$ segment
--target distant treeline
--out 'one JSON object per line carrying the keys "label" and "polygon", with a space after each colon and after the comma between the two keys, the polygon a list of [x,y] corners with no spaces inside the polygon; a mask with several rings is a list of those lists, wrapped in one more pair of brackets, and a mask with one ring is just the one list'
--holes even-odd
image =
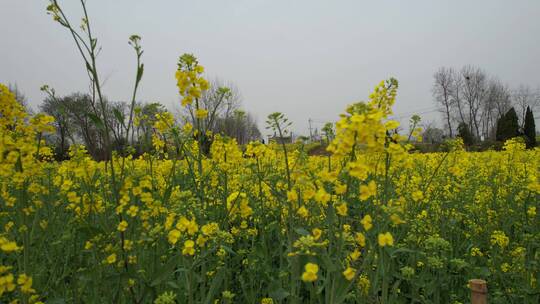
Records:
{"label": "distant treeline", "polygon": [[[136,156],[153,151],[152,138],[154,131],[154,124],[157,120],[156,116],[168,110],[163,104],[156,102],[147,103],[143,102],[137,102],[132,116],[130,119],[130,107],[129,102],[104,100],[107,115],[102,115],[95,98],[89,94],[75,93],[64,96],[56,96],[53,90],[48,89],[48,95],[39,106],[39,110],[55,118],[56,133],[46,136],[46,142],[54,147],[55,157],[59,160],[67,159],[69,147],[74,144],[83,144],[94,159],[102,160],[108,157],[105,148],[105,131],[102,127],[104,119],[109,127],[109,137],[112,141],[112,148],[116,151],[126,151]],[[261,134],[252,115],[241,108],[241,99],[238,89],[232,84],[224,85],[222,81],[217,79],[211,82],[210,89],[201,96],[199,103],[212,114],[202,121],[208,134],[207,139],[209,145],[215,135],[219,134],[233,138],[241,145],[261,138]],[[187,107],[176,115],[175,124],[181,126],[187,123],[195,124],[195,116],[193,107]],[[28,111],[32,112],[25,97],[15,86],[10,86],[11,90],[15,93],[16,98]],[[132,118],[134,127],[130,129],[128,134],[123,126],[128,124]]]}
{"label": "distant treeline", "polygon": [[529,146],[536,146],[536,136],[534,112],[540,104],[540,89],[534,90],[524,84],[516,88],[511,88],[495,77],[489,75],[479,67],[467,65],[459,70],[448,67],[441,67],[434,75],[433,93],[434,101],[443,117],[443,129],[439,129],[434,126],[428,126],[424,132],[424,138],[427,142],[436,143],[447,137],[461,136],[467,145],[478,144],[482,142],[501,142],[512,137],[523,136]]}

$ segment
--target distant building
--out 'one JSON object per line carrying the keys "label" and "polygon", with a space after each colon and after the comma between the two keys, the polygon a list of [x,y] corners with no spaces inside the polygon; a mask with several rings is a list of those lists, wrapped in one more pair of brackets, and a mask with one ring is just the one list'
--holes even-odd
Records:
{"label": "distant building", "polygon": [[282,137],[274,135],[269,135],[268,138],[268,143],[274,142],[280,144],[284,143],[288,144],[293,142],[293,140],[292,136],[284,136]]}

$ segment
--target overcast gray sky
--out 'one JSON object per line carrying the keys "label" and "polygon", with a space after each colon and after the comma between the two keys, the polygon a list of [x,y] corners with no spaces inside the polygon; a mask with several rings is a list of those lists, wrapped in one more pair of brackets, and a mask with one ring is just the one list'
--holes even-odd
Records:
{"label": "overcast gray sky", "polygon": [[[394,113],[400,117],[409,117],[413,112],[421,113],[425,120],[438,120],[431,95],[432,75],[439,66],[461,67],[473,63],[512,86],[529,85],[534,88],[540,85],[540,0],[407,0],[350,1],[334,0],[191,0],[87,0],[91,20],[103,50],[98,61],[102,79],[106,79],[105,93],[110,99],[128,100],[132,90],[136,58],[127,43],[130,34],[140,34],[144,52],[145,73],[139,96],[142,101],[159,101],[170,108],[177,107],[179,102],[174,76],[178,56],[185,52],[195,54],[210,76],[235,83],[242,93],[244,108],[253,113],[262,127],[268,114],[275,111],[285,112],[294,123],[294,130],[307,133],[308,118],[314,119],[319,129],[324,121],[334,121],[349,103],[365,99],[378,81],[393,76],[401,82]],[[88,82],[81,60],[67,31],[52,20],[45,12],[46,0],[0,0],[0,82],[16,84],[35,108],[44,97],[38,88],[47,82],[61,95],[87,90]],[[79,0],[59,1],[74,21],[80,19]]]}

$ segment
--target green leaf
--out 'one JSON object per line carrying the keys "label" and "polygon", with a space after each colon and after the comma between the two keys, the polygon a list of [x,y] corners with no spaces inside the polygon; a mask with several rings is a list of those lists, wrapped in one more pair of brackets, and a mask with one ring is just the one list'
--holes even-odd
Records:
{"label": "green leaf", "polygon": [[86,67],[89,72],[92,72],[92,68],[89,63],[89,62],[86,61]]}
{"label": "green leaf", "polygon": [[224,245],[221,245],[221,249],[222,248],[227,252],[233,255],[238,255],[232,250],[233,249],[229,247]]}
{"label": "green leaf", "polygon": [[87,113],[88,118],[93,122],[98,129],[103,130],[104,128],[104,124],[100,117],[99,117],[93,113]]}
{"label": "green leaf", "polygon": [[165,284],[167,285],[174,289],[175,290],[180,290],[180,286],[174,281],[169,281]]}
{"label": "green leaf", "polygon": [[204,303],[208,304],[212,303],[213,298],[217,295],[221,286],[223,280],[224,272],[225,271],[221,270],[216,273],[211,283],[210,288],[208,291],[207,296]]}
{"label": "green leaf", "polygon": [[114,108],[113,111],[113,113],[118,122],[124,126],[125,126],[124,121],[125,123],[125,118],[124,114],[120,112],[117,108]]}
{"label": "green leaf", "polygon": [[154,287],[160,284],[178,270],[176,267],[177,265],[178,260],[174,257],[156,271],[155,274],[157,274],[150,284],[153,288]]}
{"label": "green leaf", "polygon": [[337,267],[327,255],[323,255],[319,258],[321,258],[322,262],[326,269],[330,272],[335,271],[338,269]]}
{"label": "green leaf", "polygon": [[396,250],[395,250],[390,253],[390,255],[393,259],[395,257],[400,253],[416,253],[419,251],[406,248],[400,248]]}
{"label": "green leaf", "polygon": [[136,83],[137,81],[137,83],[141,81],[144,71],[144,64],[141,64],[137,72]]}
{"label": "green leaf", "polygon": [[337,287],[335,290],[335,298],[333,303],[338,304],[343,302],[344,301],[348,294],[349,289],[352,283],[353,282],[346,281],[341,275],[340,278],[336,281],[338,281]]}
{"label": "green leaf", "polygon": [[288,297],[290,294],[289,292],[282,288],[278,288],[280,289],[273,291],[269,293],[269,296],[275,300],[280,301],[281,301]]}
{"label": "green leaf", "polygon": [[309,231],[305,230],[307,229],[300,227],[299,228],[295,228],[294,231],[298,234],[304,236],[310,235]]}
{"label": "green leaf", "polygon": [[476,269],[476,272],[479,277],[486,278],[490,276],[491,274],[491,272],[489,268],[487,267],[480,267]]}
{"label": "green leaf", "polygon": [[330,203],[328,207],[326,213],[327,221],[329,224],[333,224],[336,220],[337,218],[334,210],[332,205]]}

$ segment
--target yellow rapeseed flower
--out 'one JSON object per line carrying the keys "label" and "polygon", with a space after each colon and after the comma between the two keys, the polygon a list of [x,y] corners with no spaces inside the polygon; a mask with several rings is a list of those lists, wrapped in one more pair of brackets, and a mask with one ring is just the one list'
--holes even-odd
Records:
{"label": "yellow rapeseed flower", "polygon": [[412,197],[413,201],[417,202],[423,199],[424,197],[424,195],[422,191],[418,190],[412,192]]}
{"label": "yellow rapeseed flower", "polygon": [[497,230],[493,232],[491,236],[491,240],[490,240],[492,245],[497,245],[502,248],[503,248],[507,247],[509,243],[509,239],[503,231]]}
{"label": "yellow rapeseed flower", "polygon": [[292,190],[287,192],[287,198],[289,202],[297,202],[298,200],[298,195],[296,191]]}
{"label": "yellow rapeseed flower", "polygon": [[179,230],[175,229],[174,229],[170,231],[169,230],[168,237],[168,242],[173,245],[175,245],[178,241],[181,235],[181,233]]}
{"label": "yellow rapeseed flower", "polygon": [[192,240],[187,240],[186,242],[185,240],[183,251],[182,249],[182,254],[185,255],[194,255],[195,253],[195,242]]}
{"label": "yellow rapeseed flower", "polygon": [[202,233],[206,236],[210,236],[214,234],[218,231],[219,231],[219,227],[218,224],[213,222],[214,223],[210,223],[203,226],[201,228]]}
{"label": "yellow rapeseed flower", "polygon": [[393,246],[394,242],[393,236],[389,233],[391,232],[385,232],[387,233],[382,233],[378,234],[378,242],[379,246],[383,247],[386,246]]}
{"label": "yellow rapeseed flower", "polygon": [[354,250],[354,251],[349,254],[349,258],[351,261],[355,261],[361,256],[361,252],[357,249]]}
{"label": "yellow rapeseed flower", "polygon": [[127,214],[132,217],[135,217],[137,215],[139,208],[136,206],[132,205],[132,207],[131,205],[126,213]]}
{"label": "yellow rapeseed flower", "polygon": [[19,247],[14,241],[10,241],[6,238],[4,237],[0,237],[0,249],[3,251],[8,253],[20,250],[23,247]]}
{"label": "yellow rapeseed flower", "polygon": [[375,182],[376,181],[371,180],[367,185],[361,185],[360,188],[360,194],[359,198],[364,201],[375,195],[376,195],[377,190],[377,186]]}
{"label": "yellow rapeseed flower", "polygon": [[126,231],[126,230],[128,226],[128,225],[127,221],[124,220],[122,221],[118,224],[117,229],[118,231],[122,232]]}
{"label": "yellow rapeseed flower", "polygon": [[15,288],[16,286],[14,282],[14,278],[13,274],[9,273],[5,275],[0,275],[0,295],[1,297],[4,292],[12,292]]}
{"label": "yellow rapeseed flower", "polygon": [[337,184],[334,186],[334,190],[336,194],[341,195],[339,194],[343,194],[345,193],[347,189],[347,185],[345,184]]}
{"label": "yellow rapeseed flower", "polygon": [[195,111],[195,117],[199,119],[203,119],[207,117],[208,115],[208,111],[204,109],[200,108]]}
{"label": "yellow rapeseed flower", "polygon": [[343,274],[345,278],[349,281],[351,281],[354,277],[356,273],[356,270],[353,268],[349,267],[348,266],[344,272],[343,270]]}
{"label": "yellow rapeseed flower", "polygon": [[316,202],[321,203],[319,204],[325,205],[330,201],[331,197],[331,195],[326,192],[323,188],[320,188],[316,193],[314,198]]}
{"label": "yellow rapeseed flower", "polygon": [[337,204],[335,208],[336,209],[336,213],[341,216],[347,216],[347,210],[348,212],[347,204],[345,203],[340,203],[342,204]]}
{"label": "yellow rapeseed flower", "polygon": [[106,262],[109,264],[111,264],[115,263],[117,259],[117,255],[114,253],[110,254],[106,259]]}
{"label": "yellow rapeseed flower", "polygon": [[308,209],[303,206],[301,206],[297,211],[297,213],[300,217],[305,218],[306,218],[309,216],[309,212]]}
{"label": "yellow rapeseed flower", "polygon": [[357,232],[355,235],[355,239],[359,246],[364,247],[365,247],[366,243],[366,238],[364,234],[360,232]]}
{"label": "yellow rapeseed flower", "polygon": [[90,241],[86,241],[85,244],[84,248],[86,249],[84,250],[89,250],[93,248],[93,243]]}
{"label": "yellow rapeseed flower", "polygon": [[303,274],[302,275],[302,280],[305,282],[312,282],[317,280],[317,275],[319,268],[317,264],[311,263],[307,263],[305,266],[305,270]]}
{"label": "yellow rapeseed flower", "polygon": [[31,277],[26,275],[27,274],[20,274],[17,280],[17,283],[20,287],[22,293],[29,294],[35,293],[35,291],[32,287],[32,279]]}
{"label": "yellow rapeseed flower", "polygon": [[361,223],[363,226],[364,230],[368,231],[373,227],[372,223],[372,219],[370,215],[368,214],[369,215],[365,215],[361,221]]}
{"label": "yellow rapeseed flower", "polygon": [[314,228],[312,231],[313,236],[314,240],[318,240],[321,236],[322,234],[322,230],[318,228]]}

